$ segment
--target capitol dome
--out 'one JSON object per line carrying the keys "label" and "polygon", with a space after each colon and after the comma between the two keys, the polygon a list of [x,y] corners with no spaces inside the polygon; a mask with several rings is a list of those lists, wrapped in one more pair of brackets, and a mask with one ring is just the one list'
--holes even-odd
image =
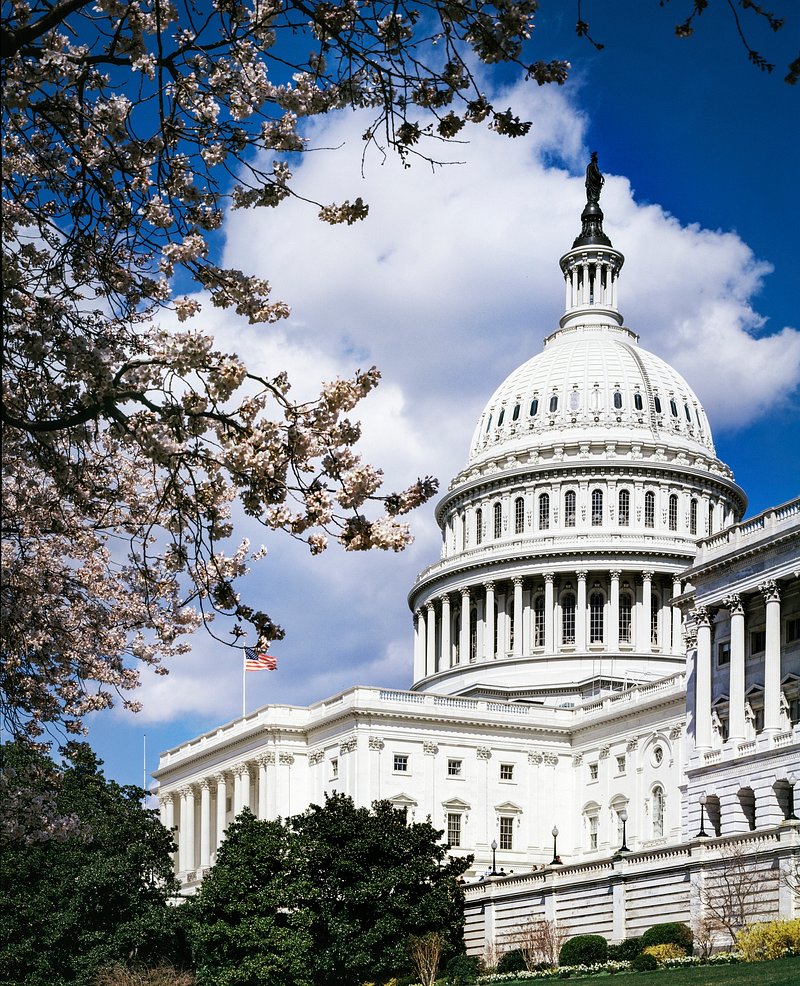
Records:
{"label": "capitol dome", "polygon": [[717,458],[706,413],[687,381],[663,360],[638,346],[638,336],[624,325],[617,298],[619,275],[625,261],[603,230],[599,198],[602,176],[596,171],[581,218],[581,231],[560,263],[566,290],[565,310],[558,327],[545,338],[543,350],[510,374],[489,399],[475,429],[466,463],[435,508],[443,540],[440,560],[420,573],[408,597],[416,621],[414,690],[558,706],[677,672],[685,663],[680,613],[673,600],[681,594],[680,573],[695,560],[697,540],[727,528],[742,518],[747,501],[728,467]]}

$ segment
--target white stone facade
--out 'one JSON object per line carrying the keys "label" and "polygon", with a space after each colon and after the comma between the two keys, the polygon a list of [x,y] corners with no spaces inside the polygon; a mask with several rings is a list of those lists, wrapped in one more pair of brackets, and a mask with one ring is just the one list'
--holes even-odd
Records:
{"label": "white stone facade", "polygon": [[[177,872],[190,891],[213,861],[227,825],[245,805],[262,818],[286,817],[338,790],[361,804],[388,798],[413,819],[431,818],[457,853],[474,854],[468,897],[468,940],[480,952],[519,908],[565,917],[594,898],[597,928],[616,940],[639,929],[663,889],[660,914],[689,914],[700,853],[710,866],[719,838],[768,839],[781,866],[797,852],[787,780],[800,766],[800,500],[741,524],[747,499],[715,452],[706,414],[688,384],[663,361],[641,349],[617,310],[617,284],[623,260],[598,227],[585,228],[561,263],[567,290],[566,313],[541,352],[509,376],[492,396],[478,422],[466,464],[435,509],[443,539],[440,559],[420,574],[408,597],[414,620],[413,683],[407,692],[357,687],[308,707],[269,706],[162,754],[157,774],[163,823],[178,830]],[[694,849],[701,795],[711,842]],[[493,867],[510,875],[477,884]]]}

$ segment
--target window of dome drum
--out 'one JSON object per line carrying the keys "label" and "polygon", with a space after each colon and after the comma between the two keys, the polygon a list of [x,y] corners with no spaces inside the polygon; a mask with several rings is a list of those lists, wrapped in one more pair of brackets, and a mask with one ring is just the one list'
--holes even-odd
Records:
{"label": "window of dome drum", "polygon": [[690,503],[690,532],[693,536],[697,534],[697,499],[692,499]]}
{"label": "window of dome drum", "polygon": [[507,816],[501,816],[499,820],[499,831],[500,829],[499,849],[509,851],[513,849],[513,826],[514,818]]}
{"label": "window of dome drum", "polygon": [[638,411],[643,411],[643,400],[641,395],[638,391],[634,395],[634,408]]}
{"label": "window of dome drum", "polygon": [[604,596],[598,592],[593,592],[590,597],[590,643],[602,643],[604,638]]}
{"label": "window of dome drum", "polygon": [[473,607],[470,612],[470,662],[474,662],[477,657],[477,634],[478,624],[477,609]]}
{"label": "window of dome drum", "polygon": [[515,534],[522,534],[524,530],[524,501],[522,497],[518,497],[515,501]]}
{"label": "window of dome drum", "polygon": [[601,526],[603,522],[603,494],[601,490],[593,490],[591,498],[591,522],[592,526]]}
{"label": "window of dome drum", "polygon": [[691,415],[690,410],[688,404],[684,403],[684,407],[686,418],[688,423],[691,424]]}
{"label": "window of dome drum", "polygon": [[659,641],[658,636],[659,618],[660,600],[655,594],[651,594],[651,601],[650,630],[650,640],[652,646],[658,646]]}
{"label": "window of dome drum", "polygon": [[615,409],[622,409],[623,403],[622,395],[620,391],[615,391],[613,397],[613,405]]}
{"label": "window of dome drum", "polygon": [[632,596],[628,593],[621,593],[619,601],[619,637],[620,643],[625,643],[630,644],[632,640]]}
{"label": "window of dome drum", "polygon": [[564,510],[564,523],[565,527],[575,527],[576,523],[576,493],[570,490],[565,493]]}
{"label": "window of dome drum", "polygon": [[449,777],[460,777],[462,773],[462,759],[448,759],[447,772]]}
{"label": "window of dome drum", "polygon": [[654,406],[656,413],[661,414],[662,412],[662,406],[660,398],[657,393],[654,396]]}
{"label": "window of dome drum", "polygon": [[447,818],[447,841],[451,847],[460,847],[461,843],[461,813],[448,813]]}
{"label": "window of dome drum", "polygon": [[520,413],[520,404],[516,403],[513,409],[512,416],[512,421],[516,422],[518,420]]}
{"label": "window of dome drum", "polygon": [[502,508],[499,502],[494,505],[494,538],[499,539],[502,534]]}
{"label": "window of dome drum", "polygon": [[549,404],[549,409],[550,413],[555,413],[558,408],[558,395],[554,395],[551,396]]}
{"label": "window of dome drum", "polygon": [[620,490],[618,497],[618,519],[620,526],[628,526],[630,522],[630,492],[627,490]]}
{"label": "window of dome drum", "polygon": [[669,497],[668,518],[669,529],[672,531],[677,531],[678,521],[678,496],[674,494]]}
{"label": "window of dome drum", "polygon": [[487,421],[486,429],[486,433],[490,432],[492,421],[492,415],[490,414]]}
{"label": "window of dome drum", "polygon": [[483,535],[483,522],[482,509],[478,508],[476,511],[476,544],[479,545],[482,543]]}
{"label": "window of dome drum", "polygon": [[545,601],[543,596],[539,595],[534,599],[534,647],[540,647],[544,646],[545,608]]}
{"label": "window of dome drum", "polygon": [[708,534],[709,536],[713,535],[714,531],[714,506],[711,502],[708,508]]}
{"label": "window of dome drum", "polygon": [[546,493],[541,493],[539,499],[539,526],[540,530],[549,530],[550,505],[549,495]]}
{"label": "window of dome drum", "polygon": [[538,399],[534,398],[531,402],[530,409],[529,413],[531,417],[535,416],[538,412]]}
{"label": "window of dome drum", "polygon": [[645,527],[652,528],[654,527],[655,512],[655,495],[651,490],[645,493],[645,500],[644,519]]}
{"label": "window of dome drum", "polygon": [[575,643],[576,596],[572,593],[567,593],[562,598],[562,643],[567,645]]}
{"label": "window of dome drum", "polygon": [[576,389],[570,392],[568,400],[568,406],[571,411],[578,411],[580,408],[580,394]]}
{"label": "window of dome drum", "polygon": [[670,398],[670,406],[671,412],[673,417],[678,417],[678,412],[676,400]]}
{"label": "window of dome drum", "polygon": [[506,409],[502,408],[501,409],[498,416],[497,425],[498,428],[503,425],[505,410]]}

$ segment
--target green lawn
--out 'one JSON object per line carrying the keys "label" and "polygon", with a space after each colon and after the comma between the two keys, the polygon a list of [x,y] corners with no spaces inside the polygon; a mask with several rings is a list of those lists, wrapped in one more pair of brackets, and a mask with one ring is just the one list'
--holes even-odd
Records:
{"label": "green lawn", "polygon": [[[740,963],[729,965],[714,965],[662,970],[643,973],[619,973],[612,977],[608,974],[564,980],[552,980],[553,985],[561,982],[587,984],[602,983],[606,986],[610,986],[609,980],[623,978],[626,986],[757,986],[800,986],[800,957],[757,963]],[[510,980],[502,982],[502,986],[538,986],[543,980]]]}

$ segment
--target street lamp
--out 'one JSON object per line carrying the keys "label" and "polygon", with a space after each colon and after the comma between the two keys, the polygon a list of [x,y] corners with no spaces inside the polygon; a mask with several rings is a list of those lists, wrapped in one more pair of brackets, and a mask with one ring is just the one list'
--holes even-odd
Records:
{"label": "street lamp", "polygon": [[627,809],[623,808],[619,811],[618,816],[622,824],[622,844],[617,853],[617,855],[630,852],[630,850],[626,844],[626,825],[628,817]]}
{"label": "street lamp", "polygon": [[790,772],[787,776],[787,781],[789,785],[789,812],[787,816],[787,820],[799,820],[794,809],[794,787],[797,782],[798,778],[794,772]]}
{"label": "street lamp", "polygon": [[552,830],[553,842],[553,858],[550,865],[563,865],[557,853],[557,843],[558,829],[555,825]]}
{"label": "street lamp", "polygon": [[496,870],[496,857],[497,843],[494,839],[491,844],[492,854],[492,868],[490,876],[497,876],[498,874]]}
{"label": "street lamp", "polygon": [[699,800],[701,812],[701,824],[700,829],[695,838],[709,838],[708,834],[705,830],[704,826],[705,818],[705,808],[707,801],[707,797],[705,793],[700,795]]}

